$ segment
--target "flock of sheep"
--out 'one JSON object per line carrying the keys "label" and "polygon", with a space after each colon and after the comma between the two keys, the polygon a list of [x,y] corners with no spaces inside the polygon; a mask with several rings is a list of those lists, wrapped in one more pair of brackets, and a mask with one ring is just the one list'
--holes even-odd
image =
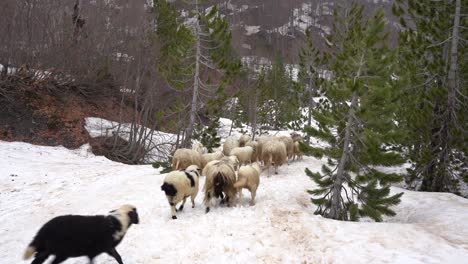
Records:
{"label": "flock of sheep", "polygon": [[[270,177],[270,167],[274,165],[276,174],[279,166],[291,160],[302,159],[302,154],[299,149],[300,135],[294,132],[289,136],[261,136],[254,142],[249,135],[243,135],[238,139],[230,137],[225,141],[222,150],[212,153],[203,154],[203,146],[195,143],[192,149],[179,149],[175,151],[172,163],[173,171],[167,174],[161,187],[165,193],[171,208],[172,219],[176,219],[176,204],[183,202],[177,211],[182,211],[187,198],[191,197],[192,209],[195,205],[195,199],[198,193],[200,175],[206,176],[205,184],[203,190],[205,194],[204,203],[207,214],[210,209],[211,199],[218,198],[230,207],[238,192],[242,200],[242,188],[248,189],[251,194],[251,205],[255,204],[256,192],[260,182],[261,164],[267,169]],[[24,260],[34,257],[32,264],[41,264],[51,255],[56,256],[51,264],[58,264],[71,257],[87,256],[92,264],[94,258],[102,253],[106,253],[114,258],[119,264],[123,264],[122,259],[115,247],[121,242],[131,225],[139,223],[139,218],[136,208],[131,205],[123,205],[119,209],[111,211],[108,215],[96,215],[92,216],[72,215],[59,216],[52,219],[42,226],[27,248],[24,254]]]}
{"label": "flock of sheep", "polygon": [[[237,194],[242,200],[242,188],[248,189],[251,194],[251,205],[255,204],[256,191],[259,185],[262,165],[268,170],[268,176],[270,176],[270,167],[274,165],[276,175],[278,171],[278,167],[285,163],[289,164],[289,160],[302,159],[302,153],[299,148],[301,137],[298,133],[293,132],[290,136],[275,136],[265,135],[261,136],[255,141],[249,136],[244,134],[238,139],[234,137],[228,137],[219,151],[204,154],[204,147],[199,143],[194,144],[192,149],[177,149],[173,155],[172,166],[173,171],[167,174],[161,187],[165,193],[171,209],[172,218],[177,219],[176,212],[183,210],[187,198],[190,197],[192,202],[192,209],[195,205],[194,201],[199,189],[199,179],[201,175],[206,177],[205,184],[203,188],[206,213],[210,211],[211,199],[216,198],[221,198],[221,204],[231,205]],[[181,206],[176,210],[176,205],[181,202]]]}

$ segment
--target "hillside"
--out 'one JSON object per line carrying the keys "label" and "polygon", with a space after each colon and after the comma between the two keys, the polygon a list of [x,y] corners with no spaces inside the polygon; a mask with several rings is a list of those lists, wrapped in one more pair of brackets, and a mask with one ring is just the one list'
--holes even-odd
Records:
{"label": "hillside", "polygon": [[[189,207],[179,214],[179,219],[172,221],[166,198],[160,190],[164,175],[160,175],[150,166],[131,166],[113,162],[89,153],[86,146],[75,150],[70,150],[60,147],[44,147],[15,142],[0,142],[0,155],[5,158],[0,160],[0,220],[2,224],[0,230],[0,263],[27,263],[20,260],[24,250],[40,226],[54,216],[66,214],[104,214],[124,203],[132,203],[139,209],[140,224],[132,227],[118,249],[125,263],[185,263],[189,260],[193,263],[368,263],[464,263],[468,256],[468,201],[453,194],[414,192],[394,187],[391,192],[404,192],[401,204],[395,207],[398,216],[385,219],[385,223],[333,221],[313,214],[314,209],[305,190],[314,184],[304,173],[305,166],[318,171],[323,161],[310,158],[280,167],[280,173],[269,178],[262,174],[256,206],[248,206],[249,196],[244,189],[244,199],[231,208],[214,205],[210,213],[206,215],[201,204],[203,192],[197,196],[195,210]],[[97,258],[97,263],[116,263],[105,254]],[[84,263],[85,258],[69,259],[66,263]]]}
{"label": "hillside", "polygon": [[[221,12],[228,18],[233,34],[233,43],[236,50],[242,57],[272,58],[276,52],[280,53],[288,63],[297,63],[298,54],[302,44],[305,30],[310,27],[317,45],[323,42],[324,35],[330,34],[333,10],[338,5],[347,5],[350,1],[342,0],[292,0],[288,1],[276,0],[230,0],[228,1],[206,1],[205,6],[217,4]],[[390,22],[386,29],[392,32],[398,29],[397,19],[391,13],[391,0],[361,0],[366,6],[365,16],[370,16],[374,10],[380,7],[384,9]],[[394,35],[392,42],[396,41]]]}

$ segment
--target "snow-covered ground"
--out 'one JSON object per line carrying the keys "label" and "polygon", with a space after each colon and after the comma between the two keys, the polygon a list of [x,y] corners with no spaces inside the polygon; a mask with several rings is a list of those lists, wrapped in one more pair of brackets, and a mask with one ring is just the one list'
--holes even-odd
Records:
{"label": "snow-covered ground", "polygon": [[[0,263],[27,263],[21,261],[23,251],[41,225],[54,216],[66,214],[104,214],[124,203],[131,203],[138,207],[141,223],[132,227],[118,249],[125,263],[389,263],[465,263],[468,258],[468,200],[450,194],[413,192],[393,187],[392,192],[405,192],[401,204],[396,207],[397,217],[387,218],[385,223],[332,221],[313,214],[314,209],[305,190],[314,186],[304,173],[304,168],[319,169],[323,161],[310,158],[281,167],[280,174],[270,177],[262,176],[255,207],[248,205],[250,195],[244,189],[244,200],[230,208],[214,205],[210,213],[205,215],[202,204],[203,194],[199,194],[196,200],[197,206],[193,209],[188,206],[183,212],[178,214],[179,220],[172,220],[166,198],[160,189],[164,176],[159,174],[150,166],[133,166],[116,163],[89,153],[86,145],[76,150],[70,150],[60,147],[45,147],[16,142],[10,143],[0,141],[0,251]],[[96,263],[116,263],[112,258],[101,254]],[[86,258],[75,258],[64,263],[86,263]]]}

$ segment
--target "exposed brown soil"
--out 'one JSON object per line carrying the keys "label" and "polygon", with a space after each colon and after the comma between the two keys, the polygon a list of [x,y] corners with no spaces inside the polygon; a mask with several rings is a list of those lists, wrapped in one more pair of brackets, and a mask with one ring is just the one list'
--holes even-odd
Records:
{"label": "exposed brown soil", "polygon": [[[89,141],[90,137],[85,128],[85,117],[99,117],[119,122],[120,104],[117,96],[106,96],[102,95],[89,97],[72,91],[66,87],[57,91],[57,86],[52,92],[48,82],[29,79],[23,76],[12,77],[1,77],[0,90],[6,91],[8,101],[0,96],[0,140],[11,141],[22,141],[35,144],[52,146],[59,145],[69,148],[76,148]],[[128,121],[133,110],[131,106],[127,105],[122,108],[123,122]]]}

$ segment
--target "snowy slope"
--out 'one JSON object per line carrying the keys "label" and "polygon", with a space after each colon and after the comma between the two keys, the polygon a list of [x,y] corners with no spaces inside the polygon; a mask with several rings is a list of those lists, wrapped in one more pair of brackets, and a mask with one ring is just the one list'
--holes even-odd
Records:
{"label": "snowy slope", "polygon": [[[201,202],[203,194],[198,194],[196,209],[188,207],[179,216],[178,220],[171,220],[168,204],[160,188],[164,176],[156,174],[155,170],[149,166],[132,166],[116,163],[89,153],[86,146],[73,151],[60,147],[45,147],[15,142],[0,142],[0,246],[0,263],[28,263],[20,261],[23,251],[41,225],[54,216],[65,214],[102,214],[124,203],[132,203],[138,207],[141,223],[132,227],[118,249],[126,263],[353,263],[465,263],[468,258],[468,200],[450,194],[412,192],[393,187],[393,192],[405,192],[401,203],[396,209],[398,215],[384,223],[363,222],[357,223],[328,220],[313,214],[314,209],[304,189],[314,186],[304,173],[305,166],[317,171],[323,162],[309,157],[280,168],[280,174],[268,178],[263,175],[257,195],[257,204],[252,207],[248,205],[250,195],[244,189],[244,200],[232,208],[214,206],[209,214],[205,214]],[[96,263],[116,263],[112,258],[101,254]],[[69,259],[66,263],[87,263],[85,258]]]}

